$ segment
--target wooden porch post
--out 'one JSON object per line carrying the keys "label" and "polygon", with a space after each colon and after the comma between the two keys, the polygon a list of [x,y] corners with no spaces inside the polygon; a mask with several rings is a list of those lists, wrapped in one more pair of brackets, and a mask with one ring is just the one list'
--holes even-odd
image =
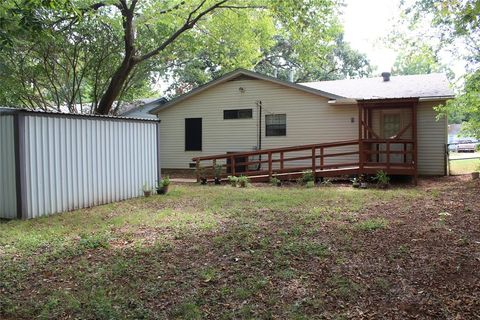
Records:
{"label": "wooden porch post", "polygon": [[359,127],[358,138],[359,158],[359,173],[363,175],[363,134],[362,130],[363,124],[362,126],[363,111],[363,107],[362,103],[358,103],[358,123]]}
{"label": "wooden porch post", "polygon": [[196,160],[196,178],[197,182],[200,182],[200,162],[197,158]]}
{"label": "wooden porch post", "polygon": [[312,148],[312,172],[314,177],[314,181],[317,182],[317,177],[316,160],[316,148],[314,145]]}
{"label": "wooden porch post", "polygon": [[232,154],[231,159],[231,172],[232,176],[235,176],[236,174],[236,167],[235,158]]}

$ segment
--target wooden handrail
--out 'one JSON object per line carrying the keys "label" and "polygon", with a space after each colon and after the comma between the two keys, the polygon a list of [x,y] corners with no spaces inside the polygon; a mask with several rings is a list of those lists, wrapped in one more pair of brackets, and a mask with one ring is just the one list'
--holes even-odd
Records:
{"label": "wooden handrail", "polygon": [[[297,174],[304,170],[312,170],[315,177],[321,176],[321,171],[329,169],[336,170],[354,170],[358,173],[362,173],[364,166],[372,164],[370,156],[384,154],[386,159],[378,167],[385,167],[387,171],[397,165],[416,166],[413,160],[415,153],[414,147],[415,143],[412,139],[365,139],[361,140],[353,140],[278,148],[215,155],[193,158],[197,169],[207,168],[207,178],[213,177],[213,168],[218,165],[226,169],[222,176],[229,175],[263,176],[270,179],[277,174],[288,174],[293,172]],[[329,153],[327,149],[354,145],[359,149],[350,151],[334,150]],[[392,155],[403,155],[404,161],[392,163]],[[331,159],[336,157],[347,157],[333,163],[325,164],[325,159]],[[373,150],[371,147],[375,145],[385,144],[386,150]],[[393,144],[399,144],[403,146],[402,150],[391,149]],[[412,161],[407,161],[407,154],[412,154]],[[209,161],[207,166],[201,166],[201,161]],[[408,144],[412,144],[412,150],[406,149]],[[286,167],[285,163],[298,162]],[[345,156],[358,156],[357,160]],[[288,152],[292,153],[293,157],[286,157]],[[251,156],[259,156],[252,160]],[[239,168],[246,168],[240,172],[239,172]],[[375,162],[380,164],[380,158]],[[227,160],[221,163],[217,160]],[[197,180],[199,171],[197,170]]]}
{"label": "wooden handrail", "polygon": [[192,161],[201,160],[199,161],[218,159],[225,159],[233,156],[237,157],[259,155],[264,154],[268,154],[268,152],[276,153],[283,152],[288,152],[308,150],[314,147],[318,148],[323,147],[337,147],[351,145],[357,145],[359,140],[349,140],[347,141],[343,141],[330,143],[312,144],[296,146],[288,147],[267,149],[254,151],[244,151],[226,154],[222,154],[200,157],[196,157],[192,159]]}

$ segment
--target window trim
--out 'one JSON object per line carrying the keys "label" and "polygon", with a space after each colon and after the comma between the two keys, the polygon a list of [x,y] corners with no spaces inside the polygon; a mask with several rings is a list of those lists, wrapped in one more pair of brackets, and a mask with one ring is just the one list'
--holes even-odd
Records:
{"label": "window trim", "polygon": [[[224,109],[223,112],[223,120],[244,120],[253,119],[253,109],[251,108],[240,108],[236,109]],[[249,110],[250,112],[250,117],[242,118],[239,117],[235,118],[225,118],[225,112],[230,111],[237,111],[237,116],[241,110]]]}
{"label": "window trim", "polygon": [[[285,113],[273,113],[271,114],[265,114],[265,137],[286,137],[287,135],[287,114]],[[281,115],[285,116],[285,134],[279,135],[274,135],[268,134],[268,130],[267,117],[270,116],[279,116],[277,115]]]}

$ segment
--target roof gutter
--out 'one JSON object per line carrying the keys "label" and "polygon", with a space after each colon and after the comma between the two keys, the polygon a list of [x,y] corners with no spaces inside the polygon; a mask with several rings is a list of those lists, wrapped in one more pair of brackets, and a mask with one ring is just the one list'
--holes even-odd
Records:
{"label": "roof gutter", "polygon": [[425,101],[423,102],[436,101],[441,101],[453,99],[456,97],[453,95],[451,96],[445,96],[433,97],[429,97],[419,98],[419,99],[420,102]]}
{"label": "roof gutter", "polygon": [[[361,99],[345,98],[342,98],[338,99],[333,99],[328,101],[328,104],[333,105],[354,105],[358,104],[358,101],[361,100],[367,101],[370,100],[372,101],[377,100],[384,100],[387,98],[379,99]],[[456,97],[452,95],[453,96],[449,96],[427,97],[422,97],[418,98],[419,102],[426,102],[443,101],[453,99]],[[405,99],[410,99],[408,98],[388,98],[388,100]]]}

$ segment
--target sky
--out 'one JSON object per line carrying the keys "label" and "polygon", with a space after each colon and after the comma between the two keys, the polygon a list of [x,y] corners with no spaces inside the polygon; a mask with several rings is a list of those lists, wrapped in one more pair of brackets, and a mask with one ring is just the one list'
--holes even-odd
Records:
{"label": "sky", "polygon": [[[372,65],[377,67],[376,72],[379,76],[380,72],[391,71],[396,57],[395,51],[386,47],[382,38],[386,37],[391,31],[400,14],[400,0],[345,0],[346,5],[342,19],[344,26],[345,40],[350,43],[353,48],[367,55]],[[443,52],[440,56],[441,61],[450,66],[458,80],[465,72],[465,61],[457,58],[448,53]],[[424,27],[428,29],[429,25]]]}
{"label": "sky", "polygon": [[384,71],[391,71],[396,55],[393,50],[386,48],[381,39],[389,34],[393,21],[399,14],[399,6],[400,0],[345,0],[346,5],[342,19],[344,25],[345,35],[345,40],[349,42],[353,48],[367,55],[373,65],[378,67],[376,71],[380,73]]}

